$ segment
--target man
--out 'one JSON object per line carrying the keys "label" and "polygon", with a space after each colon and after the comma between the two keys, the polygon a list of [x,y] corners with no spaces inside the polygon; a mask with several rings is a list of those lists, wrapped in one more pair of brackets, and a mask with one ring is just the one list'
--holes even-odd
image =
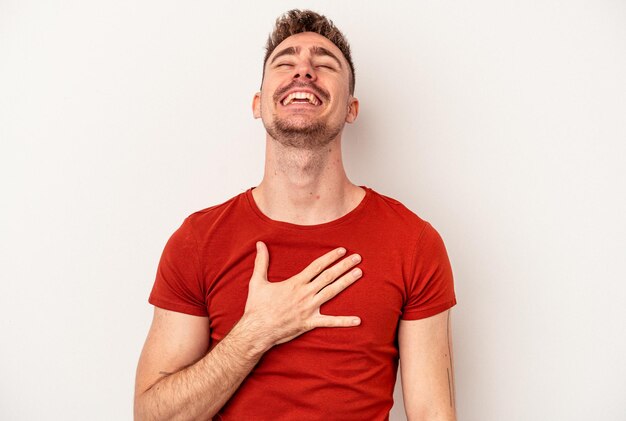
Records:
{"label": "man", "polygon": [[324,17],[309,11],[292,10],[279,18],[267,44],[261,90],[253,98],[253,117],[262,119],[267,133],[265,171],[262,182],[222,204],[191,214],[171,237],[163,252],[150,300],[155,307],[154,317],[136,372],[135,419],[302,420],[387,420],[400,357],[405,409],[409,420],[455,420],[449,309],[456,303],[450,266],[443,242],[433,227],[396,201],[367,187],[351,184],[344,171],[341,154],[341,138],[344,125],[357,119],[359,104],[354,95],[354,70],[348,44],[339,30]]}

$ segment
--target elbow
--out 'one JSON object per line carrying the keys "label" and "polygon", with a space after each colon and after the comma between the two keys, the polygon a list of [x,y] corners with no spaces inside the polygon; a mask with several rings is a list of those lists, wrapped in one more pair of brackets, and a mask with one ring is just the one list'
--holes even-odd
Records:
{"label": "elbow", "polygon": [[160,379],[149,386],[136,384],[133,408],[133,421],[152,421],[162,419],[166,419],[157,414],[159,408],[150,402],[155,400],[153,387],[162,379]]}
{"label": "elbow", "polygon": [[134,400],[133,415],[133,421],[140,421],[147,420],[148,418],[145,413],[144,406],[144,401],[143,396],[144,393],[135,394]]}
{"label": "elbow", "polygon": [[148,396],[150,389],[140,392],[136,393],[134,397],[133,414],[133,421],[153,421],[157,420],[162,419],[154,410],[155,408],[150,405],[148,401],[149,396]]}

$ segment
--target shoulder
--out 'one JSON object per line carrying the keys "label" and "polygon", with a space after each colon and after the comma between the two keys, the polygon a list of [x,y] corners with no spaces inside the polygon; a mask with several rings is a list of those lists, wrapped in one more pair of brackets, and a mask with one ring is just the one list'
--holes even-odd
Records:
{"label": "shoulder", "polygon": [[375,214],[377,219],[383,221],[392,229],[396,229],[405,232],[410,232],[414,235],[420,236],[429,227],[433,227],[425,220],[399,200],[395,198],[380,193],[370,188],[372,194],[370,207],[373,214]]}
{"label": "shoulder", "polygon": [[246,192],[242,192],[221,203],[210,206],[193,212],[186,217],[183,224],[195,229],[204,230],[211,227],[224,218],[235,212],[239,212],[247,199],[246,196]]}
{"label": "shoulder", "polygon": [[382,194],[370,188],[372,195],[372,202],[370,207],[373,220],[383,228],[387,234],[400,241],[402,241],[406,244],[411,244],[418,249],[432,247],[436,246],[440,248],[443,246],[443,240],[436,228],[427,220],[424,219],[398,199]]}

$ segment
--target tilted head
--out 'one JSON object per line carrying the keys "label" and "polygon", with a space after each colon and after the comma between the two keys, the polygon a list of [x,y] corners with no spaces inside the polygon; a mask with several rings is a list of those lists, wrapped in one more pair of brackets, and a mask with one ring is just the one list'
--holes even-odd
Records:
{"label": "tilted head", "polygon": [[358,113],[358,100],[353,96],[354,86],[354,70],[348,44],[341,32],[326,17],[310,11],[291,10],[277,19],[275,28],[268,40],[265,58],[261,91],[255,94],[253,102],[253,111],[255,118],[261,118],[269,136],[286,146],[301,148],[316,149],[328,144],[339,137],[346,122],[352,124]]}
{"label": "tilted head", "polygon": [[355,81],[355,72],[349,44],[342,32],[326,17],[310,10],[305,10],[293,9],[278,17],[275,24],[274,29],[268,38],[266,45],[266,51],[263,64],[263,78],[265,74],[265,69],[268,59],[279,44],[289,37],[296,34],[304,32],[313,32],[321,35],[329,40],[340,50],[348,64],[350,72],[349,91],[351,95],[354,95]]}

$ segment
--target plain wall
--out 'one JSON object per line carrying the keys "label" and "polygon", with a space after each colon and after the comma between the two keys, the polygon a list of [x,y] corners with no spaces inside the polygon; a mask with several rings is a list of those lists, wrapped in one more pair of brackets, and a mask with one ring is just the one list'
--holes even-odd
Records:
{"label": "plain wall", "polygon": [[[626,420],[625,258],[626,4],[622,1],[581,0],[507,1],[326,2],[86,1],[0,0],[0,262],[1,266],[0,311],[0,419],[10,420],[131,420],[135,367],[153,312],[147,300],[164,243],[189,213],[225,201],[261,181],[265,137],[261,122],[252,118],[250,102],[260,83],[264,42],[277,15],[293,7],[310,8],[328,15],[348,35],[356,67],[356,94],[362,106],[358,120],[344,131],[344,155],[349,178],[401,201],[437,228],[445,240],[453,267],[459,304],[452,310],[459,421]],[[399,387],[391,420],[405,420]]]}

